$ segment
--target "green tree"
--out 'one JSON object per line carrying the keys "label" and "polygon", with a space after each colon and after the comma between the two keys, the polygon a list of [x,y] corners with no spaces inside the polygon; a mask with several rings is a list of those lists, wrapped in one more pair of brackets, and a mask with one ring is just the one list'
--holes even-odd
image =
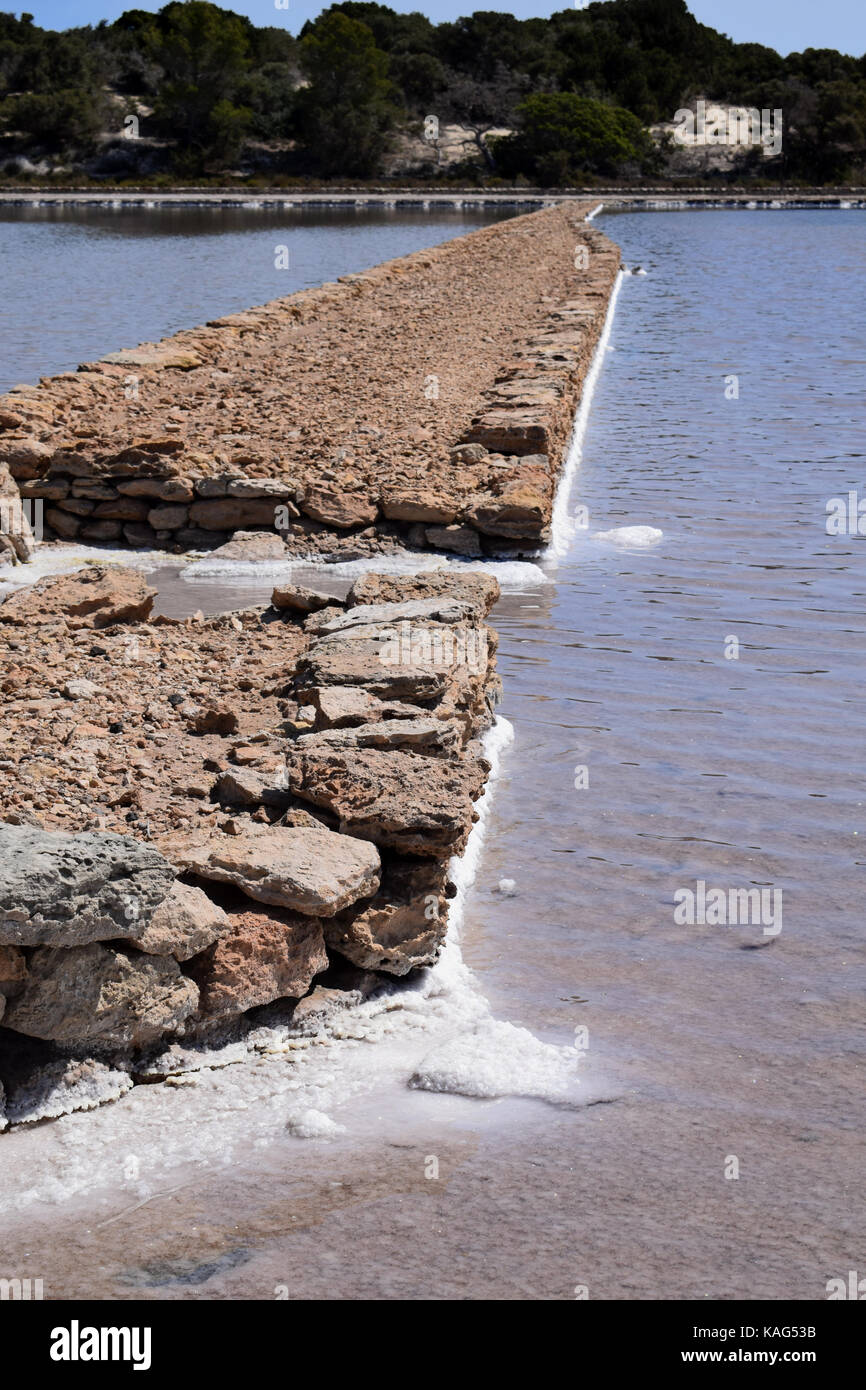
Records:
{"label": "green tree", "polygon": [[301,93],[299,104],[300,132],[308,161],[323,175],[363,177],[377,173],[399,110],[395,103],[396,91],[388,76],[388,57],[376,47],[370,28],[335,9],[325,14],[304,32],[300,46],[301,67],[310,85]]}
{"label": "green tree", "polygon": [[582,173],[618,174],[626,166],[650,167],[656,158],[655,147],[638,119],[628,111],[570,93],[547,93],[530,95],[518,107],[519,129],[514,135],[494,142],[494,154],[498,167],[510,174],[522,173],[543,182],[565,182]]}
{"label": "green tree", "polygon": [[145,45],[163,73],[156,100],[155,117],[158,129],[178,141],[189,163],[223,162],[236,156],[253,116],[249,109],[234,103],[250,62],[249,22],[204,0],[175,0],[160,11],[153,27],[145,31]]}

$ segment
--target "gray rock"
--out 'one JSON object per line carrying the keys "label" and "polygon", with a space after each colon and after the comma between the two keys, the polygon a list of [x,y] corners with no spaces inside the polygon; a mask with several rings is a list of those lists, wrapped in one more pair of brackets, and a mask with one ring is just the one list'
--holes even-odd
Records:
{"label": "gray rock", "polygon": [[476,617],[476,605],[466,599],[444,595],[400,601],[357,605],[337,615],[311,619],[305,626],[308,632],[318,635],[346,632],[357,627],[406,622],[419,624],[432,622],[455,623]]}
{"label": "gray rock", "polygon": [[171,866],[157,851],[130,838],[111,834],[49,832],[29,825],[17,826],[0,824],[0,943],[22,946],[42,945],[72,947],[100,940],[139,937],[171,889],[175,875]]}

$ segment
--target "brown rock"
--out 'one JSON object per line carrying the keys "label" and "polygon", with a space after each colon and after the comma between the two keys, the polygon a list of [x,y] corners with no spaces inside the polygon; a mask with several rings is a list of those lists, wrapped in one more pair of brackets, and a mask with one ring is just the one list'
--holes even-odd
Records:
{"label": "brown rock", "polygon": [[335,604],[336,600],[333,596],[314,590],[291,584],[286,584],[275,587],[270,601],[274,607],[281,610],[290,610],[302,613],[311,613]]}
{"label": "brown rock", "polygon": [[310,487],[305,493],[301,508],[306,515],[327,525],[340,529],[370,525],[378,518],[378,506],[368,496],[325,487]]}
{"label": "brown rock", "polygon": [[473,822],[473,802],[480,796],[487,774],[487,764],[470,757],[459,763],[404,752],[357,749],[346,751],[318,748],[307,751],[297,745],[285,756],[289,788],[301,799],[325,808],[338,817],[342,831],[410,855],[439,856],[461,852]]}
{"label": "brown rock", "polygon": [[15,946],[7,945],[0,945],[0,998],[7,999],[12,997],[20,992],[27,974],[26,959],[22,951]]}
{"label": "brown rock", "polygon": [[13,561],[26,562],[32,555],[34,548],[34,541],[26,509],[22,502],[17,486],[5,463],[0,462],[0,557],[5,551],[11,555]]}
{"label": "brown rock", "polygon": [[83,524],[79,533],[83,539],[95,541],[107,541],[120,539],[122,533],[122,527],[120,522],[114,521],[100,521],[88,520]]}
{"label": "brown rock", "polygon": [[541,539],[549,525],[552,506],[552,490],[548,479],[543,486],[528,480],[524,481],[516,479],[505,486],[500,495],[479,494],[471,501],[466,513],[468,520],[484,534],[520,539]]}
{"label": "brown rock", "polygon": [[414,574],[380,574],[369,572],[356,581],[349,593],[347,602],[351,605],[386,603],[446,595],[471,602],[480,618],[487,615],[501,594],[497,579],[483,571],[461,570],[458,574],[452,569],[441,568]]}
{"label": "brown rock", "polygon": [[167,504],[157,507],[151,508],[147,514],[148,524],[155,530],[177,530],[187,525],[189,518],[189,509],[186,505],[178,504]]}
{"label": "brown rock", "polygon": [[549,453],[552,443],[549,416],[544,409],[519,407],[514,409],[492,407],[479,416],[465,435],[465,441],[480,443],[488,452],[513,455]]}
{"label": "brown rock", "polygon": [[351,686],[335,686],[311,689],[307,693],[317,713],[316,727],[322,729],[347,727],[370,722],[376,719],[414,719],[418,713],[417,707],[408,703],[381,700],[363,688]]}
{"label": "brown rock", "polygon": [[377,851],[365,841],[332,832],[324,827],[281,827],[252,828],[234,836],[217,835],[171,835],[160,842],[164,852],[182,870],[203,878],[234,884],[253,899],[309,915],[330,916],[359,899],[372,895],[378,889],[380,860]]}
{"label": "brown rock", "polygon": [[192,483],[178,477],[167,478],[137,478],[121,481],[116,484],[118,492],[128,497],[160,500],[164,502],[191,502],[195,495]]}
{"label": "brown rock", "polygon": [[191,964],[189,969],[200,988],[200,1013],[206,1017],[221,1017],[238,1014],[280,998],[299,998],[306,993],[314,977],[328,968],[329,964],[320,921],[274,908],[230,913],[229,929],[217,942]]}
{"label": "brown rock", "polygon": [[435,548],[474,558],[482,555],[482,549],[477,532],[467,525],[452,525],[448,526],[428,527],[426,531],[427,543]]}
{"label": "brown rock", "polygon": [[389,636],[399,641],[399,631],[385,629],[383,638],[365,640],[351,634],[323,638],[313,643],[300,660],[299,666],[309,684],[315,686],[359,686],[387,700],[410,701],[427,701],[439,698],[449,686],[449,673],[430,660],[403,660],[392,662],[385,644]]}
{"label": "brown rock", "polygon": [[238,560],[252,562],[280,562],[287,558],[286,547],[280,535],[274,532],[250,532],[236,531],[231,540],[211,552],[211,559]]}
{"label": "brown rock", "polygon": [[201,889],[176,881],[170,893],[156,910],[143,934],[133,944],[141,951],[151,955],[172,956],[179,961],[186,961],[213,944],[221,936],[231,930],[231,923],[225,912],[208,898]]}
{"label": "brown rock", "polygon": [[383,492],[382,508],[385,518],[410,522],[435,523],[447,525],[455,521],[460,505],[460,501],[442,496],[438,490],[425,488],[407,489],[389,488]]}
{"label": "brown rock", "polygon": [[115,624],[138,622],[147,619],[157,591],[147,586],[141,573],[130,568],[85,567],[73,573],[51,577],[11,595],[0,607],[0,621],[20,626],[39,625],[63,615],[73,628],[104,628]]}
{"label": "brown rock", "polygon": [[323,924],[327,945],[361,968],[402,976],[414,969],[436,963],[447,929],[447,864],[395,859],[388,867],[380,893],[359,909],[350,909]]}
{"label": "brown rock", "polygon": [[312,750],[365,748],[400,749],[433,755],[454,755],[461,746],[460,732],[453,722],[431,717],[417,717],[410,719],[385,719],[347,728],[340,728],[300,735],[295,744],[295,748],[307,752]]}
{"label": "brown rock", "polygon": [[49,507],[45,511],[45,521],[57,535],[64,539],[72,539],[77,536],[80,528],[80,521],[74,516],[63,510]]}
{"label": "brown rock", "polygon": [[259,526],[273,529],[275,522],[275,502],[267,500],[247,500],[226,497],[194,502],[189,510],[191,525],[210,531],[234,531],[249,526]]}
{"label": "brown rock", "polygon": [[190,718],[190,727],[193,732],[200,735],[214,734],[227,735],[237,732],[239,724],[238,714],[235,710],[226,706],[212,706],[199,711]]}

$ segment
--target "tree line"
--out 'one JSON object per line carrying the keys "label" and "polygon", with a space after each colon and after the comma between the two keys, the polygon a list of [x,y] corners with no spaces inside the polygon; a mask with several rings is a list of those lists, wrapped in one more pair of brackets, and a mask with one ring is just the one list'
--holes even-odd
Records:
{"label": "tree line", "polygon": [[[140,134],[175,176],[214,175],[252,156],[285,175],[359,180],[378,176],[397,130],[421,130],[428,115],[475,131],[487,176],[557,185],[592,177],[642,176],[663,172],[664,156],[645,129],[697,98],[784,111],[783,151],[761,173],[812,183],[845,182],[861,177],[866,166],[866,60],[816,48],[784,58],[764,45],[736,43],[693,18],[683,0],[611,0],[528,20],[483,10],[452,22],[435,24],[420,13],[400,14],[371,0],[334,3],[295,37],[278,25],[262,27],[207,0],[173,0],[156,14],[130,8],[117,21],[53,32],[37,28],[31,15],[0,14],[0,167],[22,151],[74,159],[104,146],[106,132]],[[486,132],[503,127],[515,132],[507,138],[487,138]]]}

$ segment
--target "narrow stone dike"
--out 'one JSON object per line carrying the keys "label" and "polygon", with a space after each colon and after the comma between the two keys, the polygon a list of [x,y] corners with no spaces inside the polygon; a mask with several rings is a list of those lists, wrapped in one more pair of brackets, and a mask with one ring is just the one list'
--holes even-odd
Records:
{"label": "narrow stone dike", "polygon": [[[495,633],[485,621],[499,593],[495,579],[478,571],[432,570],[415,577],[367,573],[342,601],[292,585],[275,588],[270,605],[205,620],[152,617],[155,594],[137,570],[93,565],[16,591],[0,605],[2,725],[0,729],[0,1127],[91,1106],[171,1071],[159,1059],[173,1045],[217,1044],[278,1000],[300,1029],[312,1027],[324,1006],[436,962],[447,930],[451,859],[464,851],[489,770],[480,744],[499,700]],[[583,379],[601,329],[620,254],[570,207],[535,213],[330,285],[3,397],[0,496],[44,499],[56,535],[182,548],[220,544],[229,555],[356,554],[415,546],[475,555],[536,549],[549,533],[553,496]],[[26,560],[32,545],[24,523],[3,529],[8,559]],[[439,400],[416,393],[412,375],[438,364]],[[137,377],[138,401],[126,399],[121,383]],[[275,530],[275,508],[288,507],[290,521]]]}
{"label": "narrow stone dike", "polygon": [[0,457],[25,498],[43,502],[45,536],[181,550],[218,546],[240,528],[277,533],[291,553],[340,558],[408,546],[474,556],[532,551],[548,539],[553,497],[582,382],[600,333],[620,260],[618,249],[583,219],[592,205],[564,204],[499,223],[441,245],[137,349],[120,351],[34,387],[19,386],[0,399]]}

